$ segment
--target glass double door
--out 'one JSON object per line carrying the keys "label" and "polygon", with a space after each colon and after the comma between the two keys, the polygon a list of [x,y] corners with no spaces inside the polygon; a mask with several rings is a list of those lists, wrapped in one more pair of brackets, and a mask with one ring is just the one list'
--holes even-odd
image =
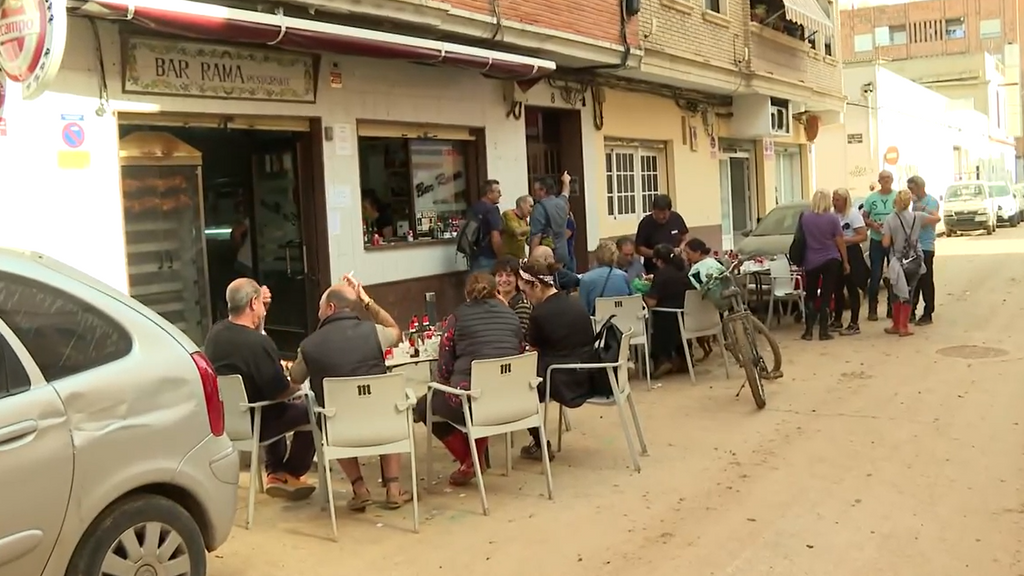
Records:
{"label": "glass double door", "polygon": [[753,217],[753,204],[751,196],[750,173],[750,157],[741,153],[726,155],[719,160],[720,168],[720,191],[722,222],[722,245],[724,250],[733,250],[743,238],[742,232],[752,229],[755,223]]}

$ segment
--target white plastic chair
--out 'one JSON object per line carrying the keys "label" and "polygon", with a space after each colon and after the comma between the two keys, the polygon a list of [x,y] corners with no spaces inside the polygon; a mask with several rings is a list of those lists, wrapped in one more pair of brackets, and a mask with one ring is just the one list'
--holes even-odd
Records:
{"label": "white plastic chair", "polygon": [[435,421],[432,411],[432,394],[437,393],[448,393],[460,396],[466,425],[449,423],[468,436],[483,513],[489,516],[489,506],[484,485],[481,455],[477,451],[475,440],[504,434],[506,447],[506,475],[510,474],[512,466],[511,433],[537,427],[542,441],[543,466],[546,478],[548,498],[553,500],[553,482],[547,450],[547,442],[541,404],[538,397],[537,388],[541,381],[537,376],[537,352],[531,352],[516,356],[474,361],[471,366],[470,390],[462,390],[436,383],[428,383],[426,424],[428,429],[427,478],[433,478],[431,452],[433,439],[432,426]]}
{"label": "white plastic chair", "polygon": [[[801,312],[804,310],[804,291],[795,287],[800,274],[793,272],[788,258],[784,255],[779,255],[769,263],[769,270],[771,278],[771,284],[767,322],[767,326],[771,326],[775,302],[799,303]],[[787,305],[786,310],[787,317],[792,312],[791,307]]]}
{"label": "white plastic chair", "polygon": [[[394,373],[381,375],[345,378],[325,378],[323,382],[324,406],[318,409],[324,430],[322,452],[327,459],[355,458],[408,453],[410,457],[414,533],[419,531],[419,506],[412,409],[416,401],[415,394],[407,388],[404,373]],[[337,523],[333,489],[327,491],[334,538],[337,539]],[[325,473],[327,484],[330,487],[330,471],[328,466]]]}
{"label": "white plastic chair", "polygon": [[[626,344],[632,336],[631,332],[624,332],[617,362],[608,363],[557,364],[549,366],[546,372],[546,382],[550,383],[553,372],[560,370],[606,369],[611,385],[613,398],[594,398],[587,400],[587,404],[601,406],[615,406],[619,414],[621,424],[634,469],[639,473],[641,469],[639,458],[626,417],[624,405],[628,405],[641,451],[640,455],[647,456],[649,452],[645,441],[639,416],[634,403],[628,375],[629,348]],[[556,451],[561,452],[562,446],[562,422],[569,417],[564,406],[559,405],[559,425]],[[547,413],[547,408],[551,401],[551,386],[547,385],[545,397],[545,422]],[[546,452],[543,460],[548,461]],[[546,442],[542,448],[546,449]]]}
{"label": "white plastic chair", "polygon": [[647,385],[649,391],[651,387],[650,350],[648,339],[647,318],[647,310],[643,300],[643,295],[636,295],[622,297],[612,297],[596,298],[595,303],[595,327],[599,327],[606,319],[614,316],[613,322],[623,333],[632,332],[627,350],[635,346],[642,347]]}
{"label": "white plastic chair", "polygon": [[[325,492],[330,492],[326,463],[321,448],[320,430],[315,424],[314,406],[315,401],[311,393],[305,390],[290,399],[284,400],[249,403],[243,380],[239,375],[218,376],[218,384],[225,410],[225,432],[237,451],[250,453],[250,476],[248,494],[246,520],[246,528],[250,530],[254,523],[255,509],[255,498],[258,486],[260,492],[265,491],[262,472],[260,468],[263,447],[294,432],[311,431],[314,437],[319,483],[318,488],[327,503]],[[309,425],[300,427],[281,435],[259,442],[263,409],[268,406],[302,398],[309,412]]]}

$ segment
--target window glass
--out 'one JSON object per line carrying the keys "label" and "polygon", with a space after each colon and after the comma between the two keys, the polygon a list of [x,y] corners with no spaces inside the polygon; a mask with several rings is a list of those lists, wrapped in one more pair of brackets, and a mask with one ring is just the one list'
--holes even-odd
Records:
{"label": "window glass", "polygon": [[999,198],[1004,197],[1008,197],[1011,195],[1011,191],[1009,187],[1005,185],[1001,184],[991,184],[990,187],[993,196]]}
{"label": "window glass", "polygon": [[854,36],[854,48],[855,52],[870,52],[874,47],[872,34],[868,33],[860,34]]}
{"label": "window glass", "polygon": [[881,27],[876,27],[874,33],[874,39],[875,45],[880,46],[886,46],[891,43],[890,38],[890,31],[888,26],[883,26]]}
{"label": "window glass", "polygon": [[999,19],[990,19],[986,20],[982,20],[979,25],[980,29],[980,36],[985,39],[998,38],[1001,36],[1001,23]]}
{"label": "window glass", "polygon": [[129,354],[133,345],[131,337],[120,324],[91,305],[68,293],[26,277],[0,272],[0,317],[11,329],[26,348],[47,381],[53,381],[89,370],[117,360]]}
{"label": "window glass", "polygon": [[982,200],[986,198],[986,194],[984,186],[976,184],[974,185],[958,185],[952,186],[947,189],[946,200]]}
{"label": "window glass", "polygon": [[25,391],[30,388],[30,379],[22,363],[7,340],[0,334],[0,398]]}
{"label": "window glass", "polygon": [[957,19],[952,19],[945,22],[946,39],[961,39],[965,38],[965,24],[964,19],[961,18]]}
{"label": "window glass", "polygon": [[395,137],[359,137],[359,155],[364,245],[375,245],[384,243],[451,238],[456,235],[458,222],[464,215],[469,203],[469,191],[467,157],[473,142],[460,140],[411,139]]}

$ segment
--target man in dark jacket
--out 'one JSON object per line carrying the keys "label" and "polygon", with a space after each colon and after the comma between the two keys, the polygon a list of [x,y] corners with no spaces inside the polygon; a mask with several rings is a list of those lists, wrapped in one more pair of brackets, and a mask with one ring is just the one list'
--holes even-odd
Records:
{"label": "man in dark jacket", "polygon": [[[324,397],[323,382],[325,378],[341,378],[387,374],[383,350],[395,346],[402,338],[402,332],[393,318],[370,298],[360,284],[349,276],[345,276],[342,283],[332,286],[323,294],[319,306],[320,323],[316,331],[301,343],[297,358],[290,372],[292,382],[299,383],[308,380],[319,405],[323,407]],[[387,492],[386,507],[397,508],[410,499],[410,494],[402,490],[399,477],[400,455],[382,455],[381,461]],[[360,466],[356,457],[338,461],[353,486],[353,497],[347,505],[350,510],[363,511],[373,502],[369,489],[362,477]],[[372,320],[362,320],[355,310],[365,310]]]}

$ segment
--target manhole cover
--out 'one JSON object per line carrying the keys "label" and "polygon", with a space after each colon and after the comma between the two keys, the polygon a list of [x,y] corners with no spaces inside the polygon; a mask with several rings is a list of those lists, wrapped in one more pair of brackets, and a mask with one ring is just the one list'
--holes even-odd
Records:
{"label": "manhole cover", "polygon": [[1010,353],[1006,350],[994,347],[971,345],[959,345],[939,349],[936,353],[940,355],[953,358],[968,359],[972,360],[977,359],[990,359],[1005,356]]}

